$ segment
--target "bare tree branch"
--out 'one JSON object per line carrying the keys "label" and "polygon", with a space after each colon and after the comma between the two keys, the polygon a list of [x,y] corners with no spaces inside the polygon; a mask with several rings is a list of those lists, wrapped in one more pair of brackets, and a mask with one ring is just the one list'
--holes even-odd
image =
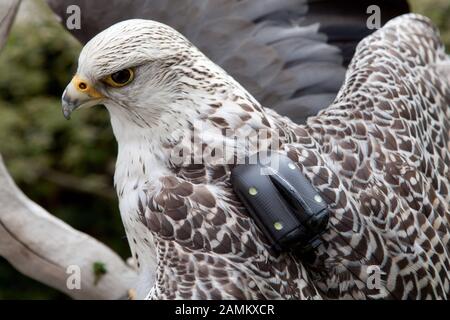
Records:
{"label": "bare tree branch", "polygon": [[[0,155],[0,254],[4,257],[18,270],[26,275],[61,291],[76,299],[117,299],[126,295],[128,289],[133,288],[136,274],[120,257],[107,247],[93,238],[74,229],[50,214],[26,197],[17,187],[8,173]],[[80,267],[81,273],[81,290],[70,290],[66,284],[68,277],[67,268],[72,265]],[[99,263],[105,266],[106,273],[98,278],[94,271],[94,266]]]}

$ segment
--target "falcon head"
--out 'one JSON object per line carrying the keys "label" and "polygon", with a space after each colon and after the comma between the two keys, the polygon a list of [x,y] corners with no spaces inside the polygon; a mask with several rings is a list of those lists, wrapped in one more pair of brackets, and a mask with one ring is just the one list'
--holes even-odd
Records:
{"label": "falcon head", "polygon": [[158,118],[162,112],[168,111],[163,108],[176,98],[179,91],[179,82],[172,67],[182,61],[193,59],[201,54],[186,38],[168,26],[149,20],[132,19],[118,23],[100,33],[85,45],[79,57],[77,73],[64,91],[62,98],[62,107],[65,118],[69,119],[72,112],[76,109],[86,108],[99,104],[104,104],[110,112],[137,123]]}

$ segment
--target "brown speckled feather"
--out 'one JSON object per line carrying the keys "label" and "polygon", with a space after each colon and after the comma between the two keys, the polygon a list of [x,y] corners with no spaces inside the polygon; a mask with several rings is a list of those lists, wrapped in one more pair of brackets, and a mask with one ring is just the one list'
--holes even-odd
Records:
{"label": "brown speckled feather", "polygon": [[[316,117],[309,120],[306,126],[300,128],[270,112],[271,119],[287,133],[282,147],[327,199],[332,213],[329,230],[324,236],[324,245],[319,248],[315,261],[306,263],[293,256],[286,254],[276,257],[268,250],[263,237],[231,191],[227,168],[208,167],[182,168],[177,174],[173,185],[163,191],[171,201],[161,201],[161,193],[152,198],[155,208],[148,221],[149,227],[163,239],[160,250],[176,252],[176,260],[187,261],[173,266],[181,276],[175,280],[167,276],[155,287],[154,296],[169,298],[388,298],[399,299],[448,298],[450,272],[449,248],[450,214],[448,137],[450,88],[437,75],[433,65],[446,57],[433,28],[426,20],[415,15],[394,20],[382,30],[361,43],[348,73],[346,81],[335,103]],[[369,290],[367,284],[367,266],[378,266],[382,272],[383,286],[381,290]],[[189,291],[172,290],[165,286],[172,281],[187,284]],[[211,179],[219,170],[226,179]],[[160,219],[154,230],[152,219]],[[173,213],[174,206],[184,217]],[[223,125],[224,121],[213,120],[216,124]],[[160,260],[160,265],[165,265],[168,260]]]}

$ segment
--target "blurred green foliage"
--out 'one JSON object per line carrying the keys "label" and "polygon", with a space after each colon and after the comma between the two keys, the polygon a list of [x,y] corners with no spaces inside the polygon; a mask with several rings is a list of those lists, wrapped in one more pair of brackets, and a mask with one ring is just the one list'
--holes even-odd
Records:
{"label": "blurred green foliage", "polygon": [[[116,151],[116,147],[106,110],[100,107],[75,113],[70,122],[64,119],[61,112],[60,97],[76,68],[76,62],[81,46],[55,22],[44,19],[25,24],[15,24],[5,50],[0,55],[0,152],[15,180],[28,196],[54,214],[76,228],[92,235],[110,246],[125,258],[130,254],[119,214],[112,181]],[[0,257],[0,299],[44,299],[65,298],[60,293],[21,275]],[[448,49],[450,45],[450,0],[412,0],[413,10],[429,16],[438,24]],[[105,271],[97,265],[99,276]]]}

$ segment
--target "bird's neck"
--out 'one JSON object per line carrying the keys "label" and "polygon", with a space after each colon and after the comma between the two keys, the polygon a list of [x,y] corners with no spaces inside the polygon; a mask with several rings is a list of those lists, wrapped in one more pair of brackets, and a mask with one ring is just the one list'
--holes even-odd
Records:
{"label": "bird's neck", "polygon": [[205,88],[188,86],[184,88],[185,95],[161,108],[171,112],[161,112],[158,121],[147,121],[150,125],[144,125],[136,121],[131,121],[125,116],[118,112],[110,112],[113,130],[118,143],[118,155],[114,180],[119,196],[147,181],[154,181],[161,177],[173,174],[183,168],[193,165],[197,165],[213,167],[219,165],[236,165],[236,156],[242,159],[261,150],[270,149],[274,146],[279,146],[278,127],[274,120],[247,91],[231,78],[225,75],[220,84],[213,84]]}
{"label": "bird's neck", "polygon": [[[130,118],[129,112],[124,114],[123,108],[110,108],[111,122],[119,146],[119,163],[125,155],[125,161],[129,162],[129,153],[138,154],[142,159],[147,158],[158,162],[163,166],[179,167],[186,164],[194,153],[197,159],[201,150],[206,145],[212,148],[236,148],[236,138],[248,137],[254,135],[264,136],[265,134],[270,136],[274,128],[273,120],[253,97],[233,79],[229,76],[219,67],[215,65],[194,65],[189,67],[189,72],[178,70],[178,82],[182,84],[172,98],[164,104],[152,107],[154,111],[147,111],[149,116],[142,114],[144,107],[135,112],[140,118]],[[183,162],[180,163],[179,150],[183,150]],[[192,77],[196,79],[196,85],[192,84]],[[202,163],[208,163],[208,159],[202,159]]]}

